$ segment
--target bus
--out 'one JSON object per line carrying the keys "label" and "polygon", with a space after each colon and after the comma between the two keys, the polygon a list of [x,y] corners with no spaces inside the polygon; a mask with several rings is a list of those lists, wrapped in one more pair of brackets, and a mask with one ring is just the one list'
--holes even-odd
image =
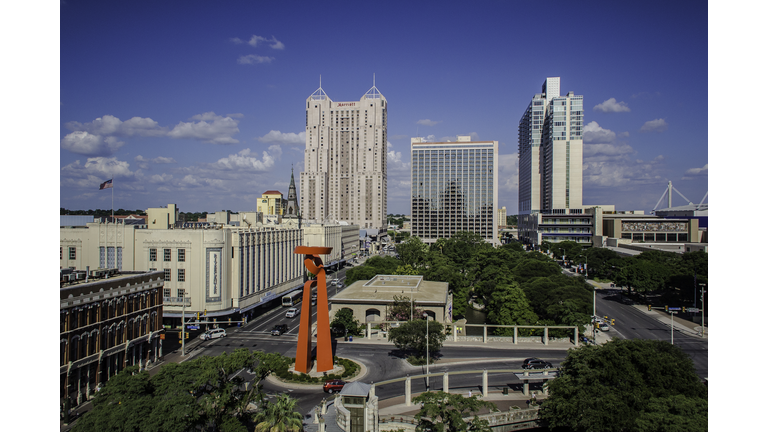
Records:
{"label": "bus", "polygon": [[301,302],[303,293],[302,289],[286,295],[282,297],[282,306],[287,307],[292,307]]}

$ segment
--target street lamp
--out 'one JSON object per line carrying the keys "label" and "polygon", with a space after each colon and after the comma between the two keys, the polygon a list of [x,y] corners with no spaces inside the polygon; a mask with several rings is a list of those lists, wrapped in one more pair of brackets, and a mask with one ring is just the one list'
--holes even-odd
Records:
{"label": "street lamp", "polygon": [[428,392],[429,390],[429,354],[428,343],[429,341],[428,336],[428,332],[429,318],[427,313],[422,314],[426,321],[426,348],[427,354],[426,358],[427,362],[426,364],[427,368],[427,381],[426,386]]}

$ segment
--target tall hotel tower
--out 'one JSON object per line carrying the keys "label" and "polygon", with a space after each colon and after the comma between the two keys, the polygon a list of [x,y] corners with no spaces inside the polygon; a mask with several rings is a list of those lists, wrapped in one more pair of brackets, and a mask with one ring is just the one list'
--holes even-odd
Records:
{"label": "tall hotel tower", "polygon": [[458,231],[467,231],[477,233],[490,243],[498,244],[498,141],[484,141],[472,142],[468,136],[459,136],[457,142],[426,142],[421,138],[411,138],[412,177],[411,182],[411,233],[426,243],[433,243],[439,238],[449,238]]}
{"label": "tall hotel tower", "polygon": [[306,100],[306,128],[305,171],[301,172],[300,181],[302,218],[321,222],[328,219],[347,221],[362,228],[386,230],[387,190],[387,100],[377,89],[375,85],[357,102],[333,102],[320,87]]}
{"label": "tall hotel tower", "polygon": [[582,205],[583,97],[570,92],[564,96],[560,96],[560,77],[548,77],[542,86],[542,93],[534,95],[519,123],[519,197],[520,233],[521,239],[535,235],[524,231],[532,229],[532,225],[526,223],[526,216],[538,213],[570,214],[581,213]]}

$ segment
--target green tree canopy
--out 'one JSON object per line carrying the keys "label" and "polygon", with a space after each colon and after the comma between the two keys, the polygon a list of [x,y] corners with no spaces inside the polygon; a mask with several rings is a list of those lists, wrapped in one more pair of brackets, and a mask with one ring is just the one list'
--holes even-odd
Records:
{"label": "green tree canopy", "polygon": [[684,425],[681,413],[694,413],[702,418],[693,420],[691,424],[706,424],[706,408],[707,390],[696,375],[692,360],[677,347],[663,341],[647,340],[620,340],[616,339],[603,345],[591,345],[569,350],[558,377],[550,382],[549,389],[550,396],[542,405],[540,417],[549,429],[555,431],[645,431],[668,430],[707,430],[703,429],[667,428],[661,425]]}
{"label": "green tree canopy", "polygon": [[426,357],[427,341],[427,324],[429,327],[429,352],[431,357],[442,348],[442,345],[446,337],[444,330],[444,326],[436,321],[419,319],[417,320],[408,321],[390,329],[388,333],[388,340],[393,342],[398,349],[415,352],[419,357]]}
{"label": "green tree canopy", "polygon": [[475,431],[492,432],[486,421],[481,421],[476,417],[468,422],[465,418],[471,416],[485,407],[495,411],[496,407],[492,402],[479,400],[477,396],[465,397],[459,394],[453,394],[440,391],[436,392],[426,392],[413,399],[414,402],[424,404],[415,416],[417,423],[416,431],[422,432],[454,432],[471,430]]}
{"label": "green tree canopy", "polygon": [[344,335],[360,336],[362,333],[362,327],[359,321],[355,318],[352,310],[348,308],[343,308],[338,310],[330,324],[331,329],[335,330],[339,328],[339,334],[343,336]]}
{"label": "green tree canopy", "polygon": [[240,349],[214,357],[206,356],[179,364],[164,365],[151,379],[147,371],[138,372],[138,366],[126,368],[106,382],[93,400],[93,409],[84,415],[75,425],[72,431],[128,431],[132,432],[157,431],[176,431],[180,432],[210,428],[225,431],[246,431],[252,419],[247,406],[253,402],[264,408],[264,399],[256,380],[247,390],[244,380],[236,372],[243,368],[254,369],[259,380],[271,373],[277,367],[288,360],[276,353],[267,354]]}
{"label": "green tree canopy", "polygon": [[[538,317],[533,311],[524,292],[515,281],[509,284],[501,284],[497,286],[495,291],[491,295],[487,305],[487,319],[494,324],[505,325],[519,325],[534,324],[538,321]],[[499,329],[496,334],[511,334],[512,329]]]}

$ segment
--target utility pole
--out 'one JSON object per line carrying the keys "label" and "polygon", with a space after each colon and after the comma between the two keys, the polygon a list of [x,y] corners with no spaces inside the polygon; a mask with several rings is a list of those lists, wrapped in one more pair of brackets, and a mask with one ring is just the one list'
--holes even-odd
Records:
{"label": "utility pole", "polygon": [[702,337],[706,337],[705,318],[705,310],[704,295],[706,291],[703,287],[701,291],[702,292],[701,296],[702,304],[701,312],[702,314]]}
{"label": "utility pole", "polygon": [[670,312],[671,320],[671,344],[674,345],[674,316],[675,312]]}

